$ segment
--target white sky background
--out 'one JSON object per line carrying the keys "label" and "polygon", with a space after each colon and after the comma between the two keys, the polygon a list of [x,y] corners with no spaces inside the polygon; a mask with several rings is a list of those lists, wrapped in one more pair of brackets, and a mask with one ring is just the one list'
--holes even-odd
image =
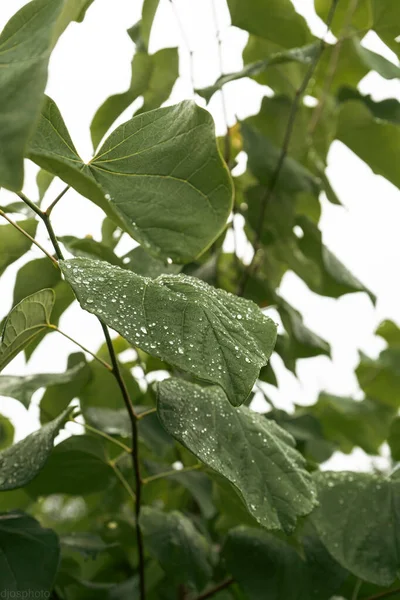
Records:
{"label": "white sky background", "polygon": [[[376,309],[365,294],[351,294],[336,300],[321,297],[311,292],[299,278],[290,272],[285,275],[280,291],[283,297],[303,314],[306,325],[332,344],[332,360],[322,357],[298,361],[298,380],[284,368],[279,357],[274,357],[273,366],[279,379],[279,390],[267,385],[267,393],[279,407],[290,410],[294,403],[311,404],[315,401],[320,390],[362,398],[354,373],[359,349],[374,357],[385,344],[372,334],[380,320],[391,318],[400,324],[400,292],[397,274],[400,257],[400,191],[384,179],[373,174],[369,168],[341,143],[335,142],[330,150],[328,175],[344,206],[339,208],[324,200],[320,225],[325,243],[364,284],[378,295]],[[47,92],[58,105],[77,148],[84,160],[92,156],[89,126],[95,112],[107,97],[128,89],[134,46],[125,31],[140,19],[142,0],[95,0],[83,23],[70,25],[58,43],[51,59]],[[210,85],[220,74],[216,30],[211,0],[174,0],[194,56],[196,87]],[[181,75],[174,88],[169,105],[191,96],[189,54],[169,1],[161,0],[152,32],[149,49],[152,53],[163,47],[180,45]],[[90,233],[98,240],[103,213],[94,205],[71,190],[52,213],[53,226],[58,235],[74,234],[79,237]],[[5,369],[4,374],[24,374],[64,371],[67,356],[78,348],[54,332],[46,337],[26,366],[22,353]],[[247,79],[227,84],[226,89],[229,123],[258,112],[263,95],[271,93],[269,89]],[[241,55],[248,37],[246,33],[231,26],[225,0],[214,0],[221,32],[224,72],[236,71],[242,67]],[[61,319],[60,328],[94,351],[103,341],[97,320],[74,304]],[[0,413],[10,417],[17,426],[17,439],[23,437],[37,426],[37,402],[33,403],[29,416],[16,400],[0,397]],[[392,97],[400,99],[400,81],[386,81],[376,74],[366,75],[359,88],[377,100]],[[0,281],[0,319],[11,309],[13,285],[16,273],[25,260],[21,259],[8,268]],[[297,10],[306,17],[314,34],[323,35],[326,27],[314,12],[313,0],[291,0]],[[370,462],[360,449],[344,460],[338,455],[328,463],[330,468],[367,469]],[[0,9],[0,30],[17,10],[26,4],[26,0],[3,0]],[[218,134],[223,134],[225,129],[220,95],[216,94],[208,107],[215,119]],[[37,168],[27,162],[24,192],[33,199],[37,198],[35,179]],[[372,34],[368,34],[363,44],[396,62],[396,57]],[[45,207],[65,185],[57,180],[51,186],[45,200]],[[15,195],[2,190],[0,194],[0,205],[16,200]],[[41,224],[37,239],[50,248]],[[29,260],[42,255],[35,247],[29,253]],[[123,122],[133,114],[131,107],[116,124]],[[243,237],[240,250],[247,255]],[[122,245],[134,245],[131,240],[123,240]],[[36,392],[35,401],[41,397],[42,392]],[[228,240],[227,250],[233,250]]]}

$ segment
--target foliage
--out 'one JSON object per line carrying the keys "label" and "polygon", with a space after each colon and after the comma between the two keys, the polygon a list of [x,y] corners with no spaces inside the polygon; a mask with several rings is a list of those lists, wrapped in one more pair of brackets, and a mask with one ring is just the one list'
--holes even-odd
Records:
{"label": "foliage", "polygon": [[[249,33],[241,71],[224,74],[177,105],[165,106],[180,72],[177,47],[149,53],[149,40],[159,0],[144,0],[142,20],[127,31],[134,47],[131,79],[123,93],[110,95],[93,117],[90,131],[96,155],[88,164],[80,158],[56,103],[44,94],[51,53],[66,27],[96,8],[94,0],[31,0],[12,17],[0,36],[0,186],[20,197],[0,209],[0,276],[17,260],[23,259],[15,281],[12,308],[1,323],[0,358],[0,392],[29,410],[33,394],[44,388],[39,407],[41,427],[22,440],[14,441],[14,424],[0,413],[0,591],[14,598],[40,593],[64,600],[96,599],[191,600],[213,597],[223,600],[314,600],[400,597],[399,473],[328,473],[319,467],[337,450],[347,453],[358,447],[374,457],[387,440],[393,464],[400,459],[400,328],[385,320],[376,332],[388,345],[375,360],[362,354],[356,372],[363,400],[322,393],[315,404],[289,413],[272,406],[261,415],[251,408],[255,391],[261,392],[268,404],[267,385],[278,385],[269,360],[274,351],[294,374],[298,360],[330,355],[330,345],[305,325],[302,315],[281,296],[279,289],[285,272],[294,272],[314,293],[333,298],[360,292],[377,299],[325,246],[319,226],[321,195],[340,205],[326,171],[328,150],[339,139],[380,175],[400,188],[398,163],[400,104],[394,99],[378,102],[358,90],[359,81],[372,70],[387,79],[399,78],[400,67],[363,46],[363,35],[372,30],[399,57],[400,4],[392,0],[315,0],[316,11],[337,38],[333,44],[315,37],[289,0],[227,0],[233,25]],[[204,105],[245,77],[270,88],[257,113],[227,129],[225,137],[216,140],[212,116]],[[101,239],[56,235],[50,217],[58,202],[67,202],[70,187],[105,212]],[[64,334],[82,350],[70,355],[65,373],[11,374],[9,363],[23,350],[27,360],[50,331]],[[75,300],[101,323],[106,343],[94,353],[58,329],[60,317]],[[249,265],[225,249],[224,240],[237,226],[239,214],[254,255]],[[31,201],[22,191],[26,159],[38,165],[38,202]],[[68,185],[56,199],[49,199],[49,186],[55,177]],[[114,123],[140,97],[142,107],[113,130]],[[122,256],[118,245],[122,235],[135,241],[136,247]],[[233,175],[240,151],[247,153],[246,172]],[[45,248],[35,239],[39,222],[50,237]],[[46,254],[31,261],[28,253],[34,243]],[[280,332],[268,314],[275,307],[282,324]],[[70,421],[81,423],[85,433],[71,435]]]}

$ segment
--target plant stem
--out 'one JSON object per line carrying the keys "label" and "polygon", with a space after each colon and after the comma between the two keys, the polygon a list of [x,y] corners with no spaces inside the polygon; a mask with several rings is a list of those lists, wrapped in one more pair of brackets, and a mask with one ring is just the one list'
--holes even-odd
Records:
{"label": "plant stem", "polygon": [[[304,94],[321,58],[326,45],[324,36],[320,41],[319,51],[316,54],[300,86],[296,91],[294,100],[292,104],[280,153],[276,167],[272,174],[270,184],[263,196],[258,221],[258,226],[255,233],[255,237],[253,245],[254,249],[254,254],[252,260],[243,274],[242,280],[239,285],[237,295],[243,296],[247,282],[251,274],[257,270],[259,263],[257,261],[257,255],[260,248],[265,216],[267,207],[274,193],[280,177],[283,166],[287,157],[297,115]],[[331,6],[327,22],[327,32],[329,32],[334,16],[338,2],[338,0],[333,0]]]}
{"label": "plant stem", "polygon": [[229,578],[217,585],[213,588],[205,592],[196,598],[195,600],[205,600],[213,596],[219,592],[227,588],[234,583],[234,579],[233,578]]}
{"label": "plant stem", "polygon": [[24,195],[21,191],[17,195],[38,215],[43,222],[46,228],[54,248],[56,254],[59,260],[64,260],[63,254],[59,245],[54,231],[50,221],[49,215],[44,212]]}
{"label": "plant stem", "polygon": [[400,588],[395,588],[397,589],[394,589],[379,593],[373,596],[367,598],[364,600],[381,600],[395,595],[398,594],[400,595]]}
{"label": "plant stem", "polygon": [[52,211],[57,204],[62,198],[70,188],[70,187],[68,184],[62,191],[48,207],[45,212],[45,214],[49,217]]}
{"label": "plant stem", "polygon": [[35,245],[52,261],[54,265],[58,268],[58,264],[57,260],[46,251],[44,247],[40,244],[31,236],[15,222],[7,216],[7,215],[4,211],[0,209],[0,215],[12,225],[16,229],[32,242]]}
{"label": "plant stem", "polygon": [[[139,561],[140,591],[140,600],[145,600],[145,593],[144,550],[142,533],[139,522],[141,505],[141,499],[142,483],[140,471],[139,450],[138,431],[137,424],[138,416],[136,413],[121,373],[117,358],[107,326],[98,318],[104,334],[111,360],[112,366],[111,371],[118,382],[129,417],[131,425],[133,446],[131,452],[132,461],[136,487],[136,501],[135,506],[136,528],[136,534],[138,547]],[[64,258],[50,220],[49,215],[45,213],[25,196],[23,193],[18,193],[19,197],[41,218],[45,225],[48,232],[57,256],[59,260],[64,260]],[[121,481],[122,474],[119,472],[120,477]]]}
{"label": "plant stem", "polygon": [[74,419],[69,419],[73,422],[83,427],[87,430],[105,439],[124,450],[124,452],[130,454],[132,450],[127,446],[123,443],[104,432],[93,427],[85,423],[80,423]]}
{"label": "plant stem", "polygon": [[130,418],[132,434],[132,450],[131,454],[135,480],[136,503],[135,504],[136,535],[138,548],[139,560],[140,588],[140,599],[145,600],[145,568],[143,538],[140,525],[140,514],[141,508],[142,486],[141,471],[139,457],[139,449],[138,428],[137,424],[138,416],[134,408],[120,370],[116,355],[108,329],[106,325],[100,321],[103,329],[113,368],[112,371],[118,383]]}
{"label": "plant stem", "polygon": [[112,371],[113,370],[111,366],[105,361],[101,358],[85,347],[76,340],[64,332],[60,330],[57,326],[53,325],[51,325],[48,327],[59,333],[79,347],[85,352],[89,354],[96,360],[106,368],[110,371]]}
{"label": "plant stem", "polygon": [[203,465],[199,463],[198,464],[180,469],[174,469],[167,471],[142,479],[142,484],[147,484],[158,479],[164,478],[168,477],[172,475],[178,475],[181,473],[188,472],[196,470],[201,469]]}

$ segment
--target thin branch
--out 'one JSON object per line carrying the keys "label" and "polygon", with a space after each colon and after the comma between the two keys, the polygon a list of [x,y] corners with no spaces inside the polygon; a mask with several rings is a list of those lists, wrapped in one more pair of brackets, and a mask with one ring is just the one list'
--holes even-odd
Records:
{"label": "thin branch", "polygon": [[309,125],[308,135],[312,136],[316,129],[324,109],[335,75],[337,69],[343,42],[348,38],[347,34],[350,28],[352,20],[358,5],[359,0],[352,0],[347,11],[345,23],[342,29],[342,33],[334,48],[333,49],[331,58],[319,103],[315,110]]}
{"label": "thin branch", "polygon": [[0,215],[11,225],[22,234],[27,238],[35,245],[52,261],[54,265],[58,268],[58,262],[50,253],[46,251],[44,247],[31,236],[15,222],[7,216],[7,215],[4,211],[0,209]]}
{"label": "thin branch", "polygon": [[185,31],[182,21],[180,17],[179,12],[175,4],[174,0],[169,0],[171,6],[174,13],[175,18],[181,33],[182,39],[189,55],[189,59],[190,79],[192,91],[192,97],[195,98],[195,87],[194,64],[194,52],[191,47],[191,45]]}
{"label": "thin branch", "polygon": [[400,588],[395,588],[397,589],[394,589],[379,593],[373,596],[367,598],[364,600],[381,600],[395,595],[398,594],[400,595]]}
{"label": "thin branch", "polygon": [[75,419],[71,418],[70,421],[83,427],[87,430],[105,439],[124,450],[124,452],[130,454],[132,450],[127,446],[123,443],[104,432],[96,428],[91,426],[86,423],[81,423]]}
{"label": "thin branch", "polygon": [[[309,67],[302,83],[296,91],[295,97],[292,104],[284,137],[280,154],[276,167],[272,175],[270,184],[265,193],[262,199],[257,229],[255,233],[255,239],[253,244],[254,250],[254,256],[244,273],[238,289],[238,295],[243,296],[247,282],[251,273],[257,270],[257,255],[260,245],[266,211],[268,205],[275,191],[277,185],[288,153],[291,140],[298,111],[301,105],[303,96],[316,69],[320,59],[326,46],[325,35],[320,41],[319,49]],[[331,6],[327,22],[327,33],[329,32],[335,13],[338,2],[338,0],[333,0]]]}
{"label": "thin branch", "polygon": [[34,203],[30,200],[21,192],[17,193],[17,195],[38,215],[43,222],[46,228],[58,259],[59,260],[64,260],[63,255],[54,231],[51,224],[50,220],[49,215],[44,212]]}
{"label": "thin branch", "polygon": [[107,369],[112,372],[112,366],[105,361],[94,353],[85,347],[76,340],[64,332],[60,330],[57,326],[53,325],[51,325],[48,327],[59,333],[79,347],[85,352],[89,354]]}
{"label": "thin branch", "polygon": [[111,461],[110,460],[108,464],[109,464],[118,478],[125,489],[135,504],[136,506],[137,498],[135,494],[135,493],[132,489],[120,470],[117,468],[115,464]]}
{"label": "thin branch", "polygon": [[[226,133],[224,139],[224,159],[229,169],[231,157],[231,134],[228,120],[227,101],[226,95],[223,85],[220,90],[223,115],[226,129]],[[224,76],[224,67],[222,43],[221,31],[220,29],[217,12],[215,4],[215,0],[211,0],[212,11],[218,49],[218,56],[220,76]]]}
{"label": "thin branch", "polygon": [[189,472],[201,469],[203,465],[201,463],[180,469],[174,469],[160,473],[154,475],[146,478],[142,479],[142,484],[147,484],[154,481],[162,478],[166,478],[173,475],[178,475],[182,473]]}
{"label": "thin branch", "polygon": [[137,419],[140,420],[145,417],[158,411],[157,410],[156,408],[152,408],[148,410],[142,412],[137,415]]}
{"label": "thin branch", "polygon": [[234,583],[234,579],[233,578],[229,578],[217,585],[211,589],[198,596],[194,599],[197,600],[205,600],[208,598],[210,598],[219,592],[229,587]]}
{"label": "thin branch", "polygon": [[355,586],[353,591],[351,600],[357,600],[359,595],[360,590],[362,586],[363,582],[361,579],[357,579]]}
{"label": "thin branch", "polygon": [[120,370],[119,364],[117,358],[107,326],[100,321],[104,333],[111,360],[113,369],[112,371],[119,385],[125,404],[130,419],[132,435],[132,450],[131,454],[135,480],[136,493],[135,514],[136,536],[138,548],[139,562],[140,586],[140,596],[141,600],[145,600],[145,566],[143,538],[140,523],[141,500],[142,494],[142,487],[141,470],[139,458],[138,416],[134,408]]}
{"label": "thin branch", "polygon": [[52,211],[59,201],[60,201],[70,188],[70,187],[68,184],[62,191],[48,207],[45,212],[45,214],[49,217]]}

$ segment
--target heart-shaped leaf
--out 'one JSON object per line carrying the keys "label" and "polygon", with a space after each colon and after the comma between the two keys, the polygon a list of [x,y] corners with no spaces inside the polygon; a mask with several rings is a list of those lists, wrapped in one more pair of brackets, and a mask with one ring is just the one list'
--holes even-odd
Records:
{"label": "heart-shaped leaf", "polygon": [[14,307],[6,319],[1,339],[0,348],[0,371],[25,347],[38,335],[50,325],[50,317],[55,299],[55,295],[53,289],[44,289],[27,297]]}
{"label": "heart-shaped leaf", "polygon": [[218,384],[223,388],[234,405],[242,404],[249,395],[261,368],[266,364],[273,349],[276,337],[276,326],[253,302],[216,289],[197,279],[182,275],[163,275],[153,280],[102,262],[79,258],[61,262],[61,267],[66,279],[72,286],[83,308],[95,314],[134,345],[199,378]]}
{"label": "heart-shaped leaf", "polygon": [[[7,267],[26,253],[30,249],[32,242],[12,225],[0,225],[0,274],[1,276]],[[28,220],[18,222],[18,225],[32,237],[35,237],[38,222],[34,219],[26,219]]]}
{"label": "heart-shaped leaf", "polygon": [[316,504],[316,497],[311,477],[305,469],[305,460],[294,448],[295,444],[293,437],[273,422],[245,407],[234,408],[230,405],[222,391],[216,387],[204,388],[180,379],[169,379],[158,384],[158,414],[166,430],[199,458],[203,462],[232,483],[240,494],[248,510],[260,524],[269,529],[282,529],[289,532],[294,528],[297,518],[310,513]]}
{"label": "heart-shaped leaf", "polygon": [[56,105],[49,97],[45,102],[37,131],[31,143],[29,157],[45,169],[59,176],[67,183],[99,205],[115,222],[154,254],[177,262],[188,263],[210,246],[224,229],[232,207],[232,185],[230,177],[216,144],[213,119],[209,113],[192,102],[183,102],[175,106],[153,110],[139,115],[117,128],[109,137],[89,164],[85,165],[78,155]]}

